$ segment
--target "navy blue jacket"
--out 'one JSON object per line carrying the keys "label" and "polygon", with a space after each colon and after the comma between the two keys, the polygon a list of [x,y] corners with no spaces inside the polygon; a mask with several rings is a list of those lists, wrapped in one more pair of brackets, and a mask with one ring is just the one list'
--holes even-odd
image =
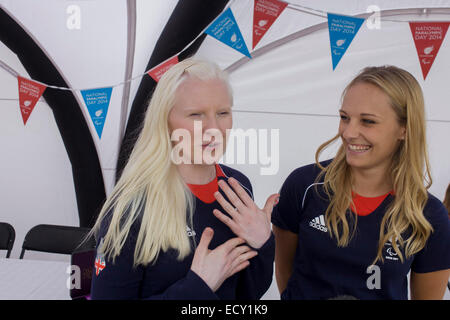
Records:
{"label": "navy blue jacket", "polygon": [[[272,233],[268,241],[258,250],[258,255],[250,260],[250,266],[227,279],[217,291],[213,292],[197,274],[190,270],[194,253],[193,243],[191,254],[181,261],[177,260],[177,251],[173,249],[160,253],[155,264],[141,265],[133,268],[133,260],[137,236],[139,232],[140,223],[135,223],[130,231],[126,242],[114,264],[110,261],[98,256],[94,268],[91,292],[91,299],[172,299],[176,300],[211,299],[224,299],[228,300],[241,299],[260,299],[270,286],[273,275],[274,249],[274,238]],[[203,230],[207,227],[214,229],[214,236],[209,246],[211,250],[236,236],[230,229],[213,215],[213,209],[217,209],[226,214],[217,201],[207,204],[196,197],[196,205],[193,220],[193,230],[188,230],[188,236],[193,237],[198,245]],[[247,177],[238,171],[223,165],[219,165],[226,176],[236,178],[248,192],[252,195],[252,187]],[[106,218],[100,229],[97,246],[105,234],[109,225]],[[226,179],[226,177],[219,177],[219,179]],[[225,194],[220,190],[222,194],[226,198]]]}

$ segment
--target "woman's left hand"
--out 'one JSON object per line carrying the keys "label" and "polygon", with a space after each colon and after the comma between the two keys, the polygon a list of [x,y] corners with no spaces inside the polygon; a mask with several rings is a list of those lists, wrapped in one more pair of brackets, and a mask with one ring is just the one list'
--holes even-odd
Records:
{"label": "woman's left hand", "polygon": [[273,194],[269,196],[263,209],[259,208],[245,190],[241,186],[237,180],[233,178],[229,178],[227,183],[223,180],[218,181],[219,186],[223,191],[231,202],[231,204],[217,191],[214,196],[222,207],[231,217],[229,217],[221,212],[220,210],[214,209],[213,214],[224,223],[239,237],[245,240],[252,248],[257,249],[261,248],[271,235],[271,216],[274,205],[278,202],[279,194]]}

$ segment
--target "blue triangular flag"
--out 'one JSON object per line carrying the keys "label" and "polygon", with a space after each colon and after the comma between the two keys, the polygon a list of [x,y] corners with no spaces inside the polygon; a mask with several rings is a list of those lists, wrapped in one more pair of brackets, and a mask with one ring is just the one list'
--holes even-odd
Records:
{"label": "blue triangular flag", "polygon": [[81,90],[82,95],[89,112],[92,121],[99,137],[101,139],[102,132],[107,114],[111,96],[112,91],[112,87],[106,87],[108,88],[91,89],[85,90]]}
{"label": "blue triangular flag", "polygon": [[333,71],[345,53],[356,34],[359,30],[361,26],[365,19],[353,17],[332,14],[328,13],[328,26],[329,30],[330,46],[332,58]]}
{"label": "blue triangular flag", "polygon": [[238,26],[234,16],[230,8],[228,8],[208,27],[205,33],[213,37],[229,46],[245,55],[251,59],[251,56]]}

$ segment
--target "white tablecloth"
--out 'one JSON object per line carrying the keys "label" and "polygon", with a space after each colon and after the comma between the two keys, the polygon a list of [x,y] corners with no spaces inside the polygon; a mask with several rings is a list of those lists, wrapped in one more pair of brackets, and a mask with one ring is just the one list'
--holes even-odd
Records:
{"label": "white tablecloth", "polygon": [[68,280],[71,274],[67,270],[71,264],[67,262],[54,261],[26,260],[0,258],[0,300],[66,300],[70,299],[70,292],[68,286]]}

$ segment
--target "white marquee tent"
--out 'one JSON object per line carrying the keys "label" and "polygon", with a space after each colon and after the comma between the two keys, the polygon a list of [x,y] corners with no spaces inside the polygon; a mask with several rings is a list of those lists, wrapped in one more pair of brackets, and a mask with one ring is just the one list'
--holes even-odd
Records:
{"label": "white marquee tent", "polygon": [[[418,79],[425,93],[428,143],[433,182],[430,192],[442,200],[450,178],[450,89],[450,38],[445,38],[428,76],[424,80],[408,21],[450,21],[450,0],[419,1],[415,0],[348,0],[334,1],[292,0],[255,49],[251,51],[253,14],[253,0],[235,0],[228,2],[251,53],[252,60],[208,35],[194,56],[214,61],[229,72],[234,93],[233,128],[252,129],[259,133],[279,134],[279,146],[268,142],[268,158],[258,157],[256,163],[235,163],[230,165],[244,172],[252,181],[256,203],[262,207],[269,195],[278,191],[287,175],[295,168],[313,162],[317,147],[336,134],[339,120],[338,113],[341,92],[352,77],[363,67],[390,64],[406,69]],[[92,136],[99,160],[106,194],[112,190],[119,150],[128,116],[140,82],[157,41],[178,2],[174,0],[88,0],[84,1],[32,0],[0,0],[0,5],[34,40],[53,63],[74,94]],[[0,149],[2,153],[0,164],[0,220],[11,223],[16,229],[16,242],[12,257],[18,257],[25,232],[39,223],[70,225],[80,225],[70,162],[51,109],[44,98],[40,99],[26,125],[22,121],[18,102],[17,75],[33,79],[12,50],[0,41]],[[364,23],[337,67],[332,69],[326,12],[368,18],[373,25]],[[101,139],[97,135],[79,89],[114,86]],[[264,298],[279,299],[275,281]],[[374,5],[380,9],[380,19],[366,10]],[[260,168],[274,167],[274,174],[263,175]],[[49,256],[30,252],[30,257],[45,259]],[[335,148],[324,153],[323,159],[333,157]]]}

